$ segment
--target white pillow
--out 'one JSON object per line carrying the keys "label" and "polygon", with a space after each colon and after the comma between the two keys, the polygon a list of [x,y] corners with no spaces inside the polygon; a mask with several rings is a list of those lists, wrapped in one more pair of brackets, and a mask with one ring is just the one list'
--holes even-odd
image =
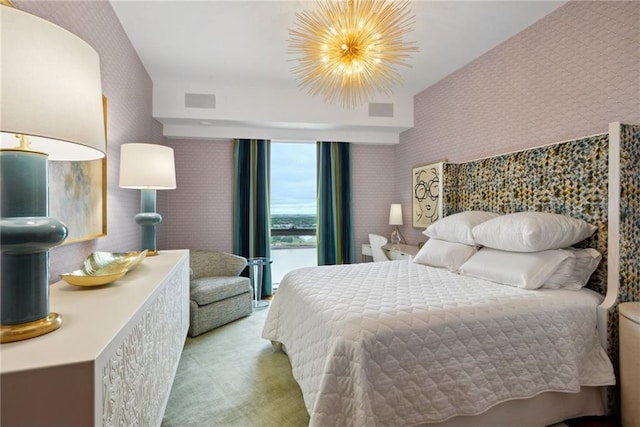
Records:
{"label": "white pillow", "polygon": [[524,289],[538,289],[554,273],[562,262],[570,256],[568,251],[558,250],[550,250],[532,253],[508,252],[485,247],[481,249],[461,266],[459,270],[460,274],[479,278]]}
{"label": "white pillow", "polygon": [[476,245],[472,233],[472,229],[479,224],[499,216],[498,214],[490,212],[478,211],[467,211],[448,216],[441,219],[431,225],[422,233],[431,238],[469,245]]}
{"label": "white pillow", "polygon": [[597,267],[602,257],[597,250],[589,248],[585,249],[567,248],[566,250],[571,255],[562,262],[558,268],[545,282],[541,287],[547,289],[556,289],[560,288],[576,290],[580,289],[585,286],[591,276]]}
{"label": "white pillow", "polygon": [[426,265],[439,268],[446,268],[450,271],[456,272],[462,264],[474,254],[477,250],[476,246],[471,246],[459,243],[449,242],[443,240],[433,239],[429,239],[422,247],[413,259],[414,263]]}
{"label": "white pillow", "polygon": [[522,252],[536,252],[551,249],[559,249],[568,247],[585,239],[594,233],[596,227],[582,220],[559,214],[540,212],[520,212],[501,216],[482,223],[473,228],[472,233],[476,244],[505,251]]}

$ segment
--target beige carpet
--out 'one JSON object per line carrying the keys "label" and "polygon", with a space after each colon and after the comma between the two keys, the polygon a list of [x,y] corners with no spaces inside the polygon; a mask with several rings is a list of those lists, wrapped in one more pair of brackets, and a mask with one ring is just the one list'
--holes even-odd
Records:
{"label": "beige carpet", "polygon": [[231,323],[195,338],[187,338],[162,423],[162,427],[191,427],[222,426],[226,427],[275,426],[308,426],[309,419],[299,387],[292,376],[289,360],[285,354],[273,351],[270,342],[261,338],[262,327],[266,318],[267,309],[256,311],[250,316]]}

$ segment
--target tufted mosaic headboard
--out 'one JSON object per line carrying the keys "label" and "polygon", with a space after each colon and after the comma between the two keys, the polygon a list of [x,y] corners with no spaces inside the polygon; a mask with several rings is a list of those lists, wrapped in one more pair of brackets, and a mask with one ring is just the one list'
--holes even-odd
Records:
{"label": "tufted mosaic headboard", "polygon": [[587,286],[605,296],[607,286],[608,184],[608,133],[575,140],[458,164],[445,164],[443,170],[443,208],[445,216],[462,211],[479,210],[506,213],[525,211],[553,212],[582,219],[598,227],[594,236],[581,244],[585,247],[593,247],[603,255],[603,259]]}
{"label": "tufted mosaic headboard", "polygon": [[619,226],[619,287],[618,302],[640,301],[640,125],[621,125],[619,129],[620,152],[619,167],[619,211],[620,215]]}

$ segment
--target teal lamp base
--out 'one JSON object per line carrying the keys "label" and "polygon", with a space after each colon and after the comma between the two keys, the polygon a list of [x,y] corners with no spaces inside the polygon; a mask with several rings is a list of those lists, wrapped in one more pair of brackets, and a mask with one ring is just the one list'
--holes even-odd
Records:
{"label": "teal lamp base", "polygon": [[153,256],[158,254],[156,234],[156,226],[162,222],[162,216],[156,212],[156,189],[141,189],[141,212],[135,216],[135,222],[141,226],[141,250],[147,250],[147,256]]}
{"label": "teal lamp base", "polygon": [[1,343],[23,340],[48,333],[60,327],[62,320],[61,316],[55,313],[49,313],[49,250],[63,242],[68,233],[65,225],[58,220],[48,217],[48,208],[47,155],[39,152],[16,150],[0,150],[0,339]]}

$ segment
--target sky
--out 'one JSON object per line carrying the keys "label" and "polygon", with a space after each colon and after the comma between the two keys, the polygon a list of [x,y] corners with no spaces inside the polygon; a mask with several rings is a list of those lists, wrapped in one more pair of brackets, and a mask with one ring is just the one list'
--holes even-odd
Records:
{"label": "sky", "polygon": [[270,146],[271,150],[271,215],[296,214],[316,214],[316,143],[272,142]]}

